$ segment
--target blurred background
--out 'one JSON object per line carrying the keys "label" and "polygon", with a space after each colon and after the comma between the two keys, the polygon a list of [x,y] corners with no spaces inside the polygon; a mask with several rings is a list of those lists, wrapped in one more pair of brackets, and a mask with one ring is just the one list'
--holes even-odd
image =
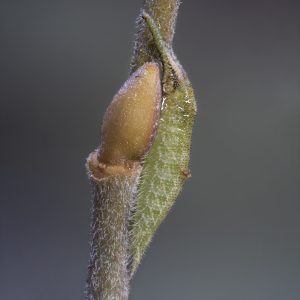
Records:
{"label": "blurred background", "polygon": [[[180,10],[174,48],[192,81],[197,95],[199,112],[194,132],[191,169],[193,177],[189,180],[176,204],[156,235],[133,282],[131,300],[169,299],[238,300],[298,300],[300,296],[300,23],[300,2],[289,0],[227,0],[184,0]],[[100,125],[105,109],[118,89],[127,78],[132,51],[135,28],[134,23],[143,0],[120,1],[70,0],[2,0],[0,4],[0,125],[1,139],[0,162],[0,300],[48,300],[83,299],[89,251],[90,191],[85,169],[85,158],[100,142]]]}

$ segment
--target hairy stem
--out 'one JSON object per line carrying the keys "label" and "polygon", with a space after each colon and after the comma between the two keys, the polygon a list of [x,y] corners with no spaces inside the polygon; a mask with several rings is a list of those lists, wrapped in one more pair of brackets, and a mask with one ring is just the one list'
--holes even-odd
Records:
{"label": "hairy stem", "polygon": [[145,12],[151,16],[159,28],[162,37],[164,41],[168,47],[172,44],[175,28],[178,10],[180,2],[179,0],[145,0],[142,12],[137,21],[137,34],[132,62],[131,72],[134,72],[135,70],[146,62],[148,62],[154,59],[158,59],[159,55],[157,48],[154,42],[151,34],[142,17],[143,12]]}
{"label": "hairy stem", "polygon": [[139,175],[139,171],[131,175],[113,176],[98,179],[94,177],[90,169],[89,171],[93,194],[92,222],[91,227],[91,253],[87,279],[86,296],[86,300],[127,300],[129,293],[129,278],[127,269],[128,259],[127,249],[128,247],[128,226],[129,214],[131,209]]}
{"label": "hairy stem", "polygon": [[161,96],[161,85],[159,67],[154,63],[146,63],[130,76],[113,99],[104,116],[101,133],[101,143],[99,148],[90,154],[87,164],[88,172],[93,190],[93,204],[91,234],[91,255],[87,283],[87,300],[128,300],[129,281],[128,276],[128,265],[129,257],[128,250],[129,236],[128,232],[130,217],[137,188],[141,167],[142,158],[151,146],[155,132],[159,115]]}

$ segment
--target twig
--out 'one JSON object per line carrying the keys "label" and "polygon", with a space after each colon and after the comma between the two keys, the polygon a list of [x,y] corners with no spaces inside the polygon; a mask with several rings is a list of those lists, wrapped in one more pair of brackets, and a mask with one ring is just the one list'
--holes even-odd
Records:
{"label": "twig", "polygon": [[86,300],[128,300],[130,281],[140,262],[143,255],[155,232],[170,210],[190,173],[188,168],[192,129],[196,112],[196,105],[193,90],[185,72],[172,51],[172,43],[179,4],[179,0],[145,0],[138,22],[138,30],[131,69],[131,75],[109,106],[104,117],[100,147],[89,156],[87,166],[93,192],[93,203],[91,233],[91,255],[87,283]]}

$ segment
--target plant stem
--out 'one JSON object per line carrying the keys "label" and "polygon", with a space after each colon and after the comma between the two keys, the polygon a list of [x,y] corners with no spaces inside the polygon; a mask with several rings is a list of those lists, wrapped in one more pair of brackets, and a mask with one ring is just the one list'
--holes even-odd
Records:
{"label": "plant stem", "polygon": [[157,25],[160,30],[161,35],[167,47],[171,46],[173,40],[175,29],[176,22],[180,1],[178,0],[145,0],[141,15],[140,16],[137,21],[137,37],[136,39],[134,53],[131,66],[131,72],[133,72],[139,67],[145,63],[154,59],[159,59],[159,54],[156,46],[154,42],[151,34],[142,17],[143,12],[145,12],[151,16]]}
{"label": "plant stem", "polygon": [[[86,291],[86,300],[127,300],[129,293],[129,278],[127,268],[128,256],[127,252],[128,244],[128,226],[129,214],[131,209],[139,175],[139,171],[127,176],[113,176],[97,179],[92,173],[93,167],[89,167],[90,179],[92,187],[93,195],[92,222],[91,227],[91,252]],[[87,163],[91,165],[92,159]]]}

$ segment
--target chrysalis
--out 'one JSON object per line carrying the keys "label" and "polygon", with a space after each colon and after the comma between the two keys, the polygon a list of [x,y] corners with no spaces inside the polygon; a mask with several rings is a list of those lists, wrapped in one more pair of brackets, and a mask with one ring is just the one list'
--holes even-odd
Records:
{"label": "chrysalis", "polygon": [[139,264],[141,259],[155,232],[166,216],[179,194],[182,188],[184,183],[189,176],[189,164],[192,130],[196,113],[196,103],[193,90],[190,82],[185,72],[175,56],[171,48],[167,46],[161,35],[159,30],[154,21],[149,15],[144,12],[143,17],[153,37],[154,43],[158,50],[163,67],[164,72],[162,81],[163,89],[163,104],[161,108],[161,113],[156,136],[150,151],[145,158],[140,180],[134,212],[132,218],[132,226],[130,232],[130,252],[131,256],[130,267],[131,277]]}

